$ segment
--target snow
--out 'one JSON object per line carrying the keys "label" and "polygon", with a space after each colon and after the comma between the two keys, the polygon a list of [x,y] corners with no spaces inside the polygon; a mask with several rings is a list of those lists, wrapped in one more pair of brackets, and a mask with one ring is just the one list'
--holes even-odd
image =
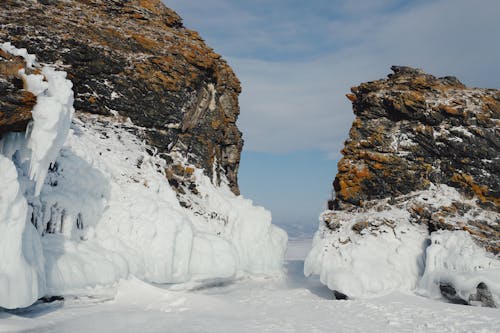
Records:
{"label": "snow", "polygon": [[45,260],[46,294],[85,295],[90,287],[108,285],[131,275],[147,281],[159,283],[176,283],[217,278],[233,278],[247,274],[281,274],[284,253],[286,248],[286,233],[272,224],[270,213],[262,208],[253,206],[251,201],[234,195],[226,185],[215,187],[200,169],[195,171],[200,197],[193,199],[210,212],[215,213],[224,223],[212,221],[180,206],[175,193],[166,181],[164,160],[148,154],[146,145],[121,127],[90,117],[85,122],[75,119],[67,140],[38,197],[32,200],[33,222],[44,235],[41,239]]}
{"label": "snow", "polygon": [[[330,288],[356,299],[379,297],[396,291],[411,294],[417,293],[435,299],[442,299],[439,284],[448,283],[455,287],[459,297],[465,301],[474,300],[477,287],[481,282],[486,284],[492,294],[495,304],[499,304],[500,260],[474,243],[470,233],[461,230],[432,232],[429,236],[426,224],[411,223],[411,207],[448,207],[457,202],[474,205],[474,201],[463,197],[456,189],[445,185],[432,186],[427,190],[414,192],[399,198],[396,204],[388,204],[386,200],[381,200],[371,208],[351,211],[326,211],[320,218],[320,226],[314,237],[312,248],[305,261],[304,273],[308,276],[314,274],[319,275],[321,282]],[[490,211],[472,209],[463,215],[447,216],[447,223],[460,229],[470,220],[496,221],[498,214]]]}
{"label": "snow", "polygon": [[228,281],[214,281],[191,290],[174,291],[168,286],[154,286],[133,278],[122,280],[109,289],[92,290],[95,294],[89,298],[79,297],[49,304],[38,304],[28,309],[0,312],[0,332],[70,332],[74,333],[93,332],[125,333],[132,332],[271,332],[471,332],[497,332],[500,325],[500,311],[496,309],[465,306],[439,302],[425,298],[396,292],[382,297],[359,300],[340,301],[332,300],[332,293],[315,277],[307,279],[302,274],[306,245],[311,239],[296,239],[289,244],[289,254],[285,266],[287,270],[286,276],[281,278],[244,278]]}
{"label": "snow", "polygon": [[[170,187],[165,174],[166,162],[157,155],[148,153],[154,150],[128,131],[141,131],[130,122],[118,124],[115,119],[90,115],[83,121],[75,118],[71,124],[73,113],[73,93],[66,74],[45,66],[41,75],[24,75],[29,89],[37,96],[37,103],[33,110],[33,120],[26,133],[11,133],[0,139],[0,153],[2,168],[0,183],[2,194],[0,226],[6,232],[1,235],[4,262],[0,266],[0,307],[12,308],[27,306],[43,295],[87,295],[91,289],[111,285],[122,279],[131,277],[155,283],[182,283],[220,278],[234,279],[251,274],[281,276],[287,238],[285,232],[271,224],[271,214],[261,207],[254,206],[251,201],[232,194],[224,178],[220,186],[216,186],[199,170],[189,164],[200,195],[187,195],[194,209],[181,208],[175,192]],[[14,49],[20,54],[31,59],[25,51]],[[180,162],[185,163],[186,157],[178,156]]]}
{"label": "snow", "polygon": [[[42,75],[26,74],[22,68],[19,73],[24,77],[27,84],[27,90],[37,96],[37,102],[32,111],[33,119],[25,135],[18,133],[7,134],[0,141],[0,164],[2,172],[0,179],[1,198],[0,205],[0,252],[2,259],[0,266],[0,307],[16,307],[29,305],[45,292],[45,278],[42,265],[44,261],[38,234],[34,227],[29,223],[30,209],[24,193],[28,192],[36,197],[40,192],[50,164],[55,160],[68,133],[73,111],[73,95],[71,82],[66,79],[66,74],[46,66],[42,68]],[[1,47],[3,51],[23,57],[28,67],[34,67],[36,58],[24,49],[17,49],[9,43],[2,43]]]}
{"label": "snow", "polygon": [[[30,161],[30,178],[36,181],[35,195],[39,194],[47,173],[48,167],[57,157],[61,148],[65,141],[68,134],[72,117],[74,113],[72,83],[66,79],[66,73],[61,71],[57,71],[49,67],[42,68],[42,74],[47,81],[43,81],[39,80],[41,75],[28,75],[28,85],[27,90],[33,92],[37,97],[37,102],[32,111],[33,122],[31,127],[28,131],[29,140],[27,146],[31,150],[32,154]],[[38,80],[30,80],[35,76]]]}
{"label": "snow", "polygon": [[492,294],[495,304],[500,305],[500,261],[474,243],[468,233],[464,231],[456,231],[452,232],[443,230],[432,233],[430,238],[432,243],[426,250],[426,261],[424,274],[419,282],[419,286],[418,291],[423,295],[434,298],[441,298],[439,287],[439,283],[449,283],[454,286],[459,297],[464,300],[469,301],[476,292],[476,287],[481,283],[485,283]]}
{"label": "snow", "polygon": [[[36,265],[29,264],[40,259],[33,256],[26,257],[25,252],[29,254],[31,251],[23,249],[23,238],[29,238],[25,240],[32,241],[31,236],[34,228],[30,225],[26,223],[28,207],[26,200],[21,193],[19,184],[17,180],[17,172],[13,162],[0,154],[0,170],[2,170],[2,177],[0,177],[0,255],[2,259],[0,262],[0,306],[7,307],[29,306],[33,301],[33,295],[37,295],[43,292],[41,284],[43,277],[38,274]],[[26,244],[37,250],[41,249],[37,245],[36,238],[32,243]]]}
{"label": "snow", "polygon": [[234,278],[242,274],[280,274],[286,245],[286,233],[272,225],[270,213],[262,208],[253,206],[250,200],[235,196],[225,184],[218,188],[199,170],[194,171],[200,196],[195,199],[208,211],[217,215],[224,224],[180,207],[175,193],[166,181],[164,160],[148,154],[146,145],[121,127],[90,117],[83,122],[76,119],[72,131],[57,163],[57,170],[48,175],[48,183],[56,186],[46,185],[42,191],[35,221],[42,231],[48,229],[61,230],[59,234],[48,234],[43,237],[46,261],[48,291],[52,294],[85,294],[87,286],[106,285],[130,275],[155,283],[176,283],[216,278]]}
{"label": "snow", "polygon": [[[423,252],[426,242],[426,228],[422,226],[414,226],[408,220],[407,212],[395,209],[390,211],[362,213],[356,215],[340,212],[335,218],[342,222],[339,230],[332,231],[322,223],[314,237],[312,249],[306,259],[304,272],[307,276],[314,274],[320,275],[320,280],[332,290],[336,290],[354,298],[381,296],[396,291],[407,292],[415,289],[423,263]],[[363,233],[359,234],[352,231],[353,226],[359,222],[367,221],[371,219],[381,221],[392,219],[394,224],[381,224],[376,233]]]}
{"label": "snow", "polygon": [[23,57],[26,63],[26,64],[29,68],[33,68],[36,62],[36,56],[28,53],[26,49],[24,48],[17,48],[14,46],[9,42],[5,42],[0,44],[0,49],[1,49],[5,52],[11,54],[15,56],[19,56]]}

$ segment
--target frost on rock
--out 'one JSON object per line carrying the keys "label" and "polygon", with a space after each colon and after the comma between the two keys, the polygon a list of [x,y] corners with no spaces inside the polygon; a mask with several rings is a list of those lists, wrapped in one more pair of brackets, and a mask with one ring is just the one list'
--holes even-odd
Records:
{"label": "frost on rock", "polygon": [[[465,304],[498,305],[500,278],[500,261],[497,256],[487,252],[476,243],[482,242],[461,228],[475,221],[498,221],[498,213],[483,210],[475,204],[474,200],[466,199],[454,188],[445,185],[431,186],[428,190],[414,192],[391,200],[375,200],[366,204],[366,208],[358,208],[348,211],[325,211],[320,218],[320,226],[314,237],[312,249],[305,261],[304,273],[308,275],[315,274],[320,275],[321,281],[331,289],[353,298],[362,298],[385,295],[394,291],[413,292],[433,298],[445,298]],[[421,215],[416,219],[415,210],[428,215],[429,221],[423,221]],[[436,223],[440,223],[449,230],[434,230]],[[469,227],[471,233],[478,233]],[[456,209],[458,205],[463,211]]]}
{"label": "frost on rock", "polygon": [[[24,75],[27,87],[38,99],[33,111],[33,120],[26,133],[9,133],[0,139],[0,197],[0,250],[4,253],[0,267],[0,307],[12,308],[27,306],[43,295],[78,295],[88,293],[88,287],[112,284],[129,276],[155,283],[173,283],[235,277],[245,274],[281,274],[287,239],[286,233],[271,224],[271,216],[268,211],[231,192],[227,180],[216,186],[201,171],[188,164],[198,194],[187,194],[182,200],[191,202],[191,207],[181,207],[177,193],[170,187],[166,174],[167,163],[133,133],[144,130],[129,123],[118,123],[117,119],[83,114],[71,121],[73,114],[71,82],[66,79],[65,73],[44,66],[40,75]],[[28,64],[35,64],[35,60],[26,53],[2,44],[3,48],[29,58]],[[186,157],[174,156],[186,164]]]}

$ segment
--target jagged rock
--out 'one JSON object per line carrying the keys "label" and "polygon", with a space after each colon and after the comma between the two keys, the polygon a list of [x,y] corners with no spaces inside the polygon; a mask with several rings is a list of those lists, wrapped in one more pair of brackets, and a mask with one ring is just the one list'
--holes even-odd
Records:
{"label": "jagged rock", "polygon": [[394,66],[388,78],[362,84],[352,88],[347,97],[351,102],[356,116],[344,146],[334,182],[335,196],[328,203],[328,209],[320,217],[321,223],[313,241],[313,247],[305,262],[305,275],[319,274],[329,288],[350,298],[380,295],[397,290],[414,291],[433,298],[444,297],[455,303],[494,306],[499,297],[498,291],[500,264],[500,90],[490,89],[467,88],[456,77],[437,78],[418,69]]}
{"label": "jagged rock", "polygon": [[[482,209],[500,212],[500,141],[499,137],[500,111],[500,90],[491,89],[467,88],[454,77],[437,78],[418,69],[408,67],[392,66],[393,73],[388,78],[362,84],[351,89],[352,93],[346,96],[352,101],[356,117],[342,151],[343,156],[338,165],[338,173],[334,182],[336,196],[330,207],[336,210],[347,210],[350,206],[368,208],[375,200],[387,198],[394,200],[413,191],[428,189],[431,184],[445,184],[456,188],[466,196],[476,198],[480,207],[459,201],[453,202],[450,206],[432,207],[424,202],[409,207],[414,223],[426,223],[431,231],[443,229],[453,230],[462,229],[469,231],[478,242],[491,252],[500,253],[500,227],[498,217],[492,221],[479,218]],[[458,216],[471,216],[466,223],[452,223]]]}
{"label": "jagged rock", "polygon": [[346,204],[361,206],[367,201],[406,194],[412,191],[428,188],[430,183],[445,184],[459,188],[466,194],[476,196],[484,204],[498,210],[500,203],[500,143],[499,137],[500,90],[467,88],[454,77],[436,78],[416,69],[395,66],[391,75],[386,79],[365,83],[353,88],[348,97],[353,103],[354,112],[356,116],[343,150],[343,157],[339,163],[334,185],[336,192],[335,207],[341,209]]}
{"label": "jagged rock", "polygon": [[439,287],[442,295],[450,302],[455,304],[468,305],[468,302],[459,297],[455,289],[451,284],[445,283],[440,283]]}
{"label": "jagged rock", "polygon": [[485,283],[482,282],[477,285],[475,294],[471,294],[468,300],[462,299],[457,293],[455,289],[452,284],[448,283],[440,283],[440,289],[441,293],[446,299],[452,303],[465,305],[474,304],[487,307],[496,307],[492,294]]}
{"label": "jagged rock", "polygon": [[469,303],[475,302],[479,302],[482,306],[491,307],[496,307],[496,305],[493,299],[492,293],[491,292],[485,283],[481,282],[476,288],[477,292],[476,294],[471,295],[469,299]]}
{"label": "jagged rock", "polygon": [[[237,174],[243,141],[236,125],[239,109],[237,97],[241,90],[239,82],[231,69],[223,59],[204,43],[198,33],[185,28],[177,14],[163,5],[160,0],[142,0],[108,1],[101,0],[41,1],[8,0],[0,2],[0,41],[9,42],[36,55],[39,62],[55,64],[66,71],[74,86],[76,111],[111,116],[116,114],[116,121],[124,121],[128,118],[135,124],[134,131],[162,153],[178,152],[187,162],[204,169],[206,174],[219,182],[226,177],[233,192],[238,193]],[[0,103],[0,131],[23,130],[30,118],[29,109],[35,103],[12,76],[6,76],[4,67],[0,67],[2,97]],[[170,170],[175,175],[177,167]]]}

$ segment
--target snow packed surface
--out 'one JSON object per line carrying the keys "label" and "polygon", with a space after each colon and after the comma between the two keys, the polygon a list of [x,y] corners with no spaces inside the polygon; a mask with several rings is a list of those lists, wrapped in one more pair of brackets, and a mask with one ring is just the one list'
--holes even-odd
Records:
{"label": "snow packed surface", "polygon": [[167,285],[150,285],[133,278],[121,281],[109,289],[94,289],[94,296],[76,298],[48,304],[38,304],[26,309],[0,312],[0,332],[80,333],[87,332],[131,333],[180,332],[387,332],[497,332],[500,325],[500,313],[497,309],[450,304],[400,292],[368,299],[341,301],[332,300],[332,292],[316,278],[305,278],[303,274],[303,261],[312,244],[310,239],[296,239],[290,241],[287,254],[286,275],[280,278],[242,278],[238,280],[217,280],[197,286],[191,286],[189,290],[173,290]]}
{"label": "snow packed surface", "polygon": [[[281,275],[287,239],[285,232],[271,224],[271,214],[263,208],[254,206],[251,201],[234,195],[225,184],[215,187],[202,171],[191,166],[199,194],[190,199],[198,211],[181,207],[175,193],[170,187],[165,174],[166,162],[131,132],[142,130],[129,123],[117,125],[118,120],[90,116],[83,122],[73,116],[73,91],[65,73],[44,66],[40,75],[24,75],[29,89],[38,97],[33,112],[33,120],[26,133],[11,133],[0,139],[0,255],[0,307],[9,308],[27,307],[44,295],[86,295],[93,287],[110,285],[121,279],[133,276],[138,279],[159,283],[174,283],[221,278],[232,279],[249,274]],[[24,57],[30,67],[37,61],[25,51],[4,43],[1,49]]]}

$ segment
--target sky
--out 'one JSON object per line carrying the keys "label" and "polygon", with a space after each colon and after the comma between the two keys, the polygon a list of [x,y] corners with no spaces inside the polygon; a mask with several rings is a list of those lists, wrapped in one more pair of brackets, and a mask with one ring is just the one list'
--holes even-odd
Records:
{"label": "sky", "polygon": [[351,105],[345,97],[351,86],[385,77],[390,72],[390,65],[405,65],[422,68],[428,73],[438,76],[454,75],[467,85],[500,89],[500,0],[418,0],[307,0],[164,0],[165,4],[180,14],[186,27],[197,30],[209,45],[227,60],[242,83],[243,92],[240,96],[241,113],[237,123],[245,139],[239,174],[240,189],[243,195],[272,211],[274,222],[284,226],[291,231],[296,229],[315,230],[319,215],[331,195],[332,183],[343,142],[347,137],[353,117]]}

